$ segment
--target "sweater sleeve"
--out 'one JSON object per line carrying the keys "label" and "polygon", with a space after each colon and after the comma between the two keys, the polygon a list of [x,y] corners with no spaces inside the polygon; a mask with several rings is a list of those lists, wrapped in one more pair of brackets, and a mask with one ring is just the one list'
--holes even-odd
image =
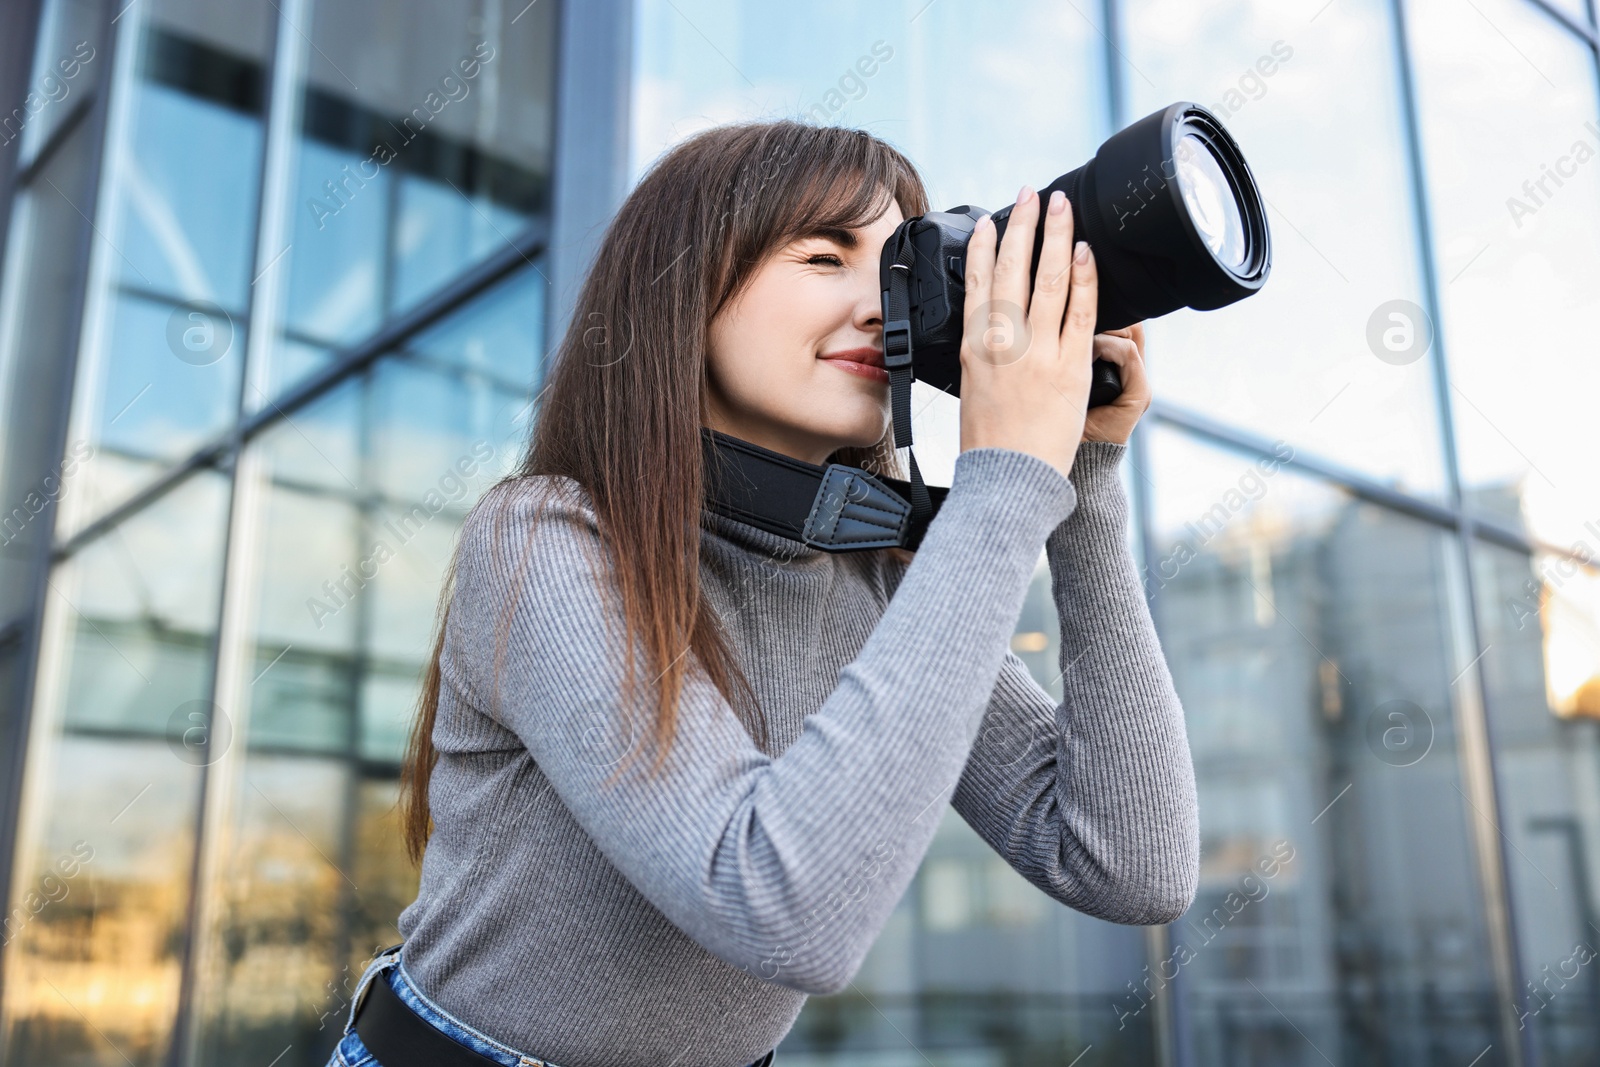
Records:
{"label": "sweater sleeve", "polygon": [[1125,537],[1130,509],[1116,468],[1127,447],[1106,441],[1081,444],[1071,474],[1079,499],[1073,514],[1047,537],[1046,554],[1061,628],[1060,659],[1064,700],[1059,704],[1038,684],[1020,658],[1008,651],[974,748],[952,801],[958,812],[1011,866],[1055,900],[1088,914],[1117,923],[1150,925],[1175,921],[1192,905],[1198,887],[1199,835],[1196,784],[1183,713]]}
{"label": "sweater sleeve", "polygon": [[[1016,450],[978,447],[959,454],[949,494],[871,635],[797,739],[775,759],[761,752],[693,656],[671,749],[657,774],[648,773],[657,751],[636,724],[653,725],[650,686],[640,686],[637,707],[623,708],[621,654],[623,626],[594,518],[581,493],[557,493],[537,512],[526,491],[508,492],[462,529],[462,561],[448,625],[459,629],[464,692],[484,711],[515,733],[599,851],[669,920],[713,955],[753,975],[805,993],[834,993],[847,986],[914,875],[960,778],[1004,660],[1044,540],[1076,506],[1074,485],[1048,462]],[[495,639],[505,640],[497,683],[489,682]],[[622,760],[633,742],[644,748],[631,762]]]}

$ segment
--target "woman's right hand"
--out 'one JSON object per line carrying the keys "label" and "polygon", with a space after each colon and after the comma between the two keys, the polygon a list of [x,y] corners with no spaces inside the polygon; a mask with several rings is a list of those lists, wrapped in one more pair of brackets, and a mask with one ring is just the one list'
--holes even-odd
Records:
{"label": "woman's right hand", "polygon": [[1031,300],[1028,291],[1033,243],[1041,210],[1038,195],[1025,185],[1011,213],[996,256],[995,226],[987,214],[977,222],[966,252],[966,286],[961,349],[960,450],[997,446],[1027,453],[1047,461],[1067,477],[1084,431],[1090,385],[1098,299],[1096,265],[1087,243],[1079,242],[1080,261],[1073,260],[1073,217],[1063,193],[1055,191],[1044,219],[1045,235]]}

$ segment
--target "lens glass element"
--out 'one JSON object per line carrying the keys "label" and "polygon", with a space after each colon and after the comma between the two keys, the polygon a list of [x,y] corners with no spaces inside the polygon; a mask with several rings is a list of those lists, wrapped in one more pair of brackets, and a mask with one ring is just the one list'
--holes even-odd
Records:
{"label": "lens glass element", "polygon": [[1240,206],[1230,184],[1212,152],[1203,139],[1192,133],[1186,133],[1179,139],[1174,152],[1176,175],[1182,197],[1191,219],[1213,255],[1224,265],[1237,271],[1244,267],[1246,252],[1245,226]]}

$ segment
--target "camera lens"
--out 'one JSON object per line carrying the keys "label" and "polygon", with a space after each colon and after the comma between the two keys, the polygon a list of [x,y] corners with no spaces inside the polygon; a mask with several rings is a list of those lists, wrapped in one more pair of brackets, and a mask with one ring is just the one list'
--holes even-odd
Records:
{"label": "camera lens", "polygon": [[1174,152],[1176,176],[1184,204],[1208,249],[1224,265],[1237,270],[1244,267],[1247,248],[1244,217],[1238,198],[1216,157],[1200,136],[1190,132],[1180,138]]}

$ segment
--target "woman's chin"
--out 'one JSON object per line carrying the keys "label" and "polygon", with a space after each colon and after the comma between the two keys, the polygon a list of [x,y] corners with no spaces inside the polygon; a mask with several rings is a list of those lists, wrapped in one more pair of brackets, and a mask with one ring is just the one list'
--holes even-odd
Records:
{"label": "woman's chin", "polygon": [[861,418],[851,419],[846,417],[847,411],[833,409],[840,417],[830,420],[824,431],[830,439],[836,442],[836,448],[846,448],[851,447],[870,448],[882,439],[889,430],[889,422],[886,408],[866,408],[860,412]]}

